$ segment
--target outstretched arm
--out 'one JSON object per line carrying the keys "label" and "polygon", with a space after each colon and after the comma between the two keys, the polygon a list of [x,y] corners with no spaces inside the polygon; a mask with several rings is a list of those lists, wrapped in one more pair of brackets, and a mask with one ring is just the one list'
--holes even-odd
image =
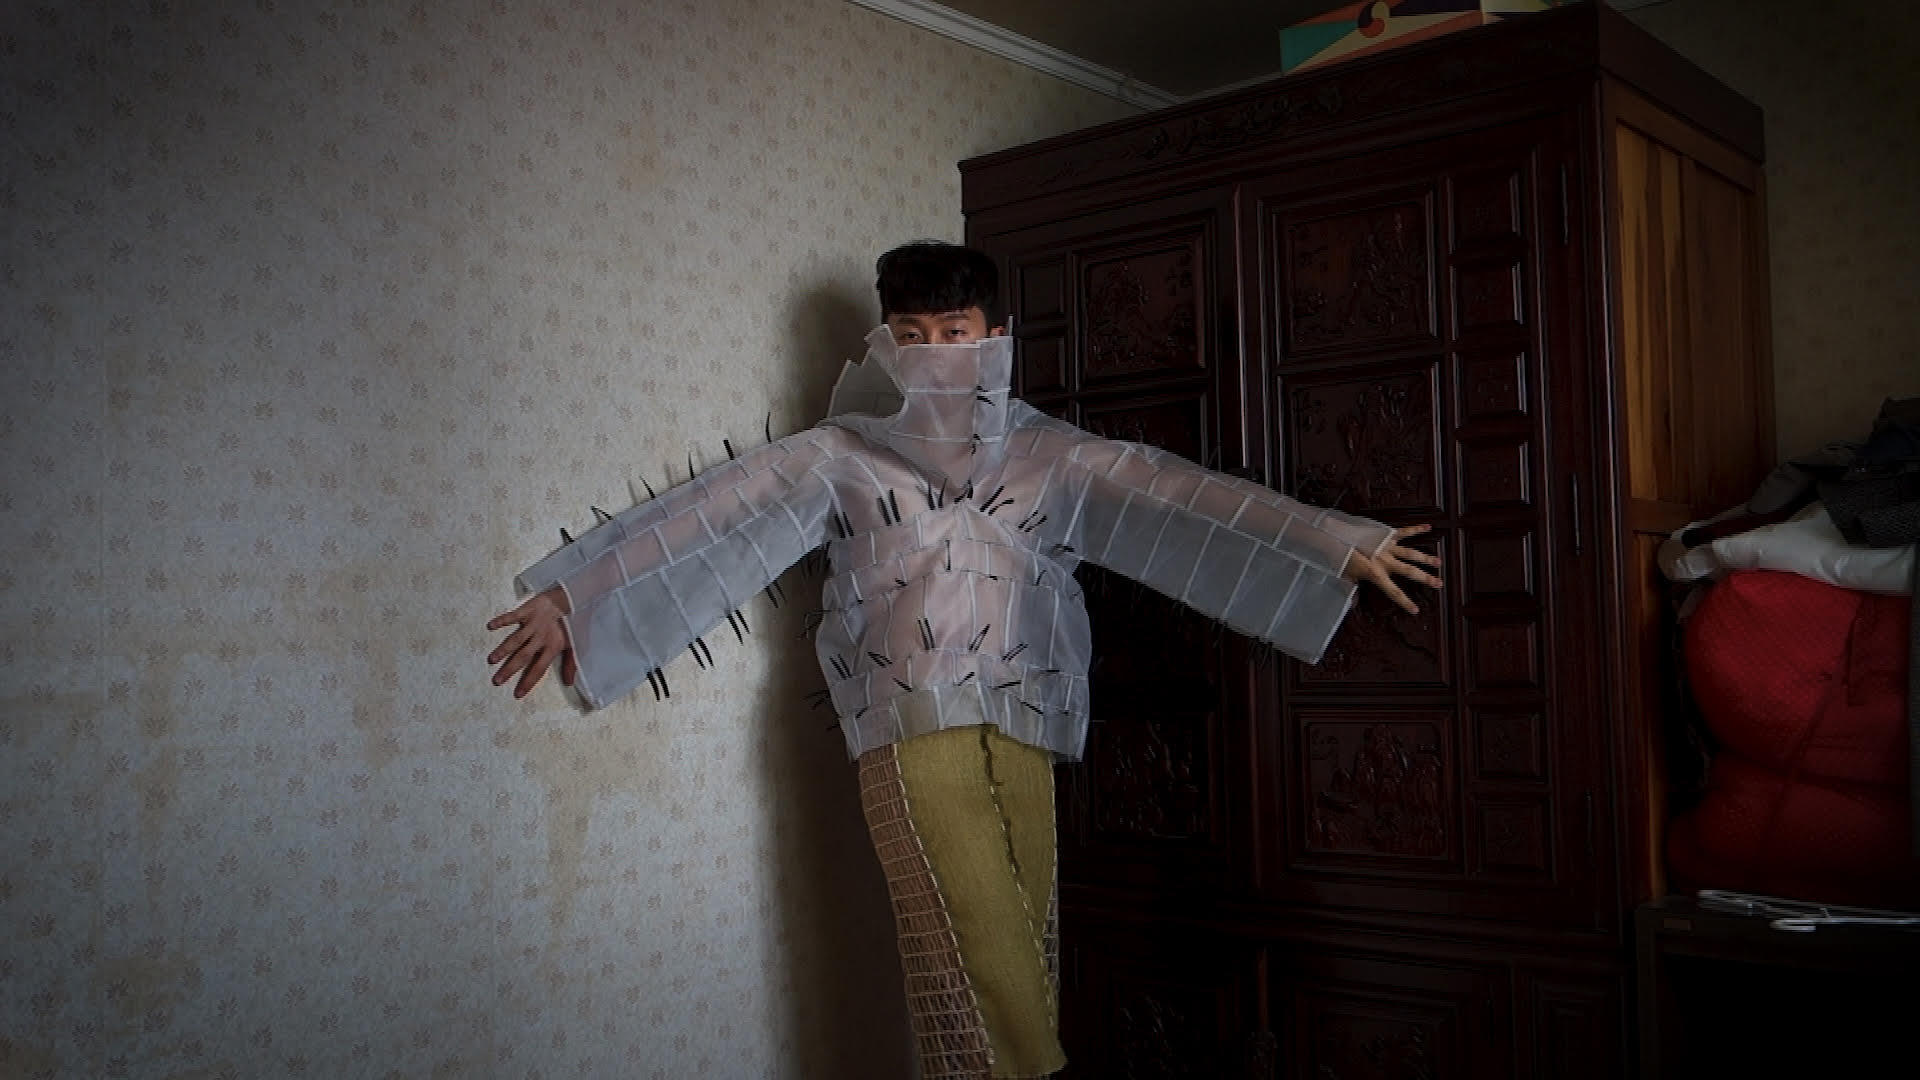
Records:
{"label": "outstretched arm", "polygon": [[1395,578],[1436,587],[1441,581],[1421,567],[1438,567],[1438,559],[1400,544],[1426,527],[1397,530],[1377,522],[1304,504],[1260,485],[1207,470],[1173,454],[1136,443],[1087,438],[1068,453],[1072,464],[1083,471],[1069,542],[1081,557],[1132,578],[1303,660],[1316,663],[1352,603],[1358,581],[1372,583],[1408,610],[1418,610]]}
{"label": "outstretched arm", "polygon": [[516,584],[532,598],[490,622],[488,628],[518,627],[488,658],[501,666],[493,678],[497,686],[520,674],[515,696],[525,696],[558,659],[562,675],[593,708],[618,700],[823,541],[832,495],[821,467],[849,450],[856,437],[832,428],[815,428],[763,446],[605,522],[521,573]]}

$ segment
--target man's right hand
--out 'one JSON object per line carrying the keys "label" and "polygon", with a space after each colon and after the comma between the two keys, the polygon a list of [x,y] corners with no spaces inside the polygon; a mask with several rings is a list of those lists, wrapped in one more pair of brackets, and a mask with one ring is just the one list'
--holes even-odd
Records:
{"label": "man's right hand", "polygon": [[502,685],[519,673],[520,679],[513,692],[516,699],[524,698],[542,679],[557,657],[561,663],[560,678],[570,687],[577,676],[577,664],[561,620],[568,612],[568,600],[564,590],[555,586],[532,597],[517,607],[494,617],[486,626],[490,631],[514,625],[518,628],[487,657],[488,665],[500,665],[491,680],[495,686]]}

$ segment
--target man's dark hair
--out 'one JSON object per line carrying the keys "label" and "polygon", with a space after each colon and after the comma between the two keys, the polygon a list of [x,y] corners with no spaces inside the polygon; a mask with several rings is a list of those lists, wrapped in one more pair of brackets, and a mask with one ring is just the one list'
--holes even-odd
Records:
{"label": "man's dark hair", "polygon": [[883,318],[895,314],[930,314],[979,307],[992,325],[998,284],[998,270],[992,258],[974,249],[938,241],[920,241],[895,248],[881,255],[877,263],[877,288]]}

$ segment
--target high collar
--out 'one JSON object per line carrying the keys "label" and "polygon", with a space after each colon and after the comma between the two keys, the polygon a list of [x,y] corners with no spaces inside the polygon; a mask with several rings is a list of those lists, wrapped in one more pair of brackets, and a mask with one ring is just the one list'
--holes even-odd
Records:
{"label": "high collar", "polygon": [[835,387],[829,410],[829,421],[856,431],[872,442],[892,449],[933,477],[960,491],[998,468],[1003,457],[1008,430],[1013,341],[1010,337],[995,337],[964,345],[897,345],[884,324],[868,334],[865,359],[848,363]]}

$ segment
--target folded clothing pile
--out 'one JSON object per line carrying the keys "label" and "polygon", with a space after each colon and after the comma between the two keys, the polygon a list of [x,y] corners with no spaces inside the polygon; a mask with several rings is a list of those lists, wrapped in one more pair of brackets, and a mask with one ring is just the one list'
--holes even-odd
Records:
{"label": "folded clothing pile", "polygon": [[1702,802],[1670,824],[1667,862],[1677,885],[1684,888],[1720,888],[1849,905],[1907,908],[1920,906],[1920,858],[1914,857],[1910,822],[1907,713],[1909,598],[1853,591],[1789,572],[1740,569],[1710,588],[1684,627],[1687,675],[1704,720],[1717,745]]}

